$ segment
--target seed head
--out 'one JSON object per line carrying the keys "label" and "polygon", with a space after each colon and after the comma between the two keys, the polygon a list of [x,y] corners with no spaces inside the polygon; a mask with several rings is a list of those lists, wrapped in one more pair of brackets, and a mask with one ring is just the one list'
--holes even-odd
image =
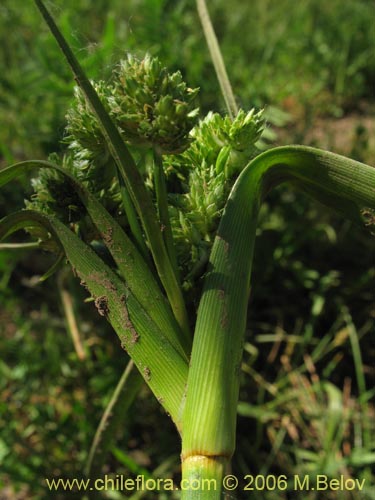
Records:
{"label": "seed head", "polygon": [[252,158],[259,152],[255,144],[259,139],[263,130],[264,122],[261,112],[240,110],[236,117],[232,120],[228,116],[224,117],[216,113],[210,113],[193,130],[191,134],[193,141],[189,148],[182,154],[172,158],[172,165],[175,169],[175,175],[181,179],[186,192],[176,194],[170,197],[170,209],[171,223],[182,272],[185,277],[185,288],[189,288],[193,284],[186,272],[195,268],[199,271],[204,270],[204,262],[209,254],[222,212],[231,188],[239,174]]}
{"label": "seed head", "polygon": [[180,153],[188,147],[191,141],[189,134],[197,121],[198,113],[198,108],[194,107],[194,100],[199,89],[190,89],[183,80],[180,72],[170,73],[163,67],[158,59],[147,55],[143,60],[139,60],[130,54],[126,59],[121,62],[115,75],[113,92],[110,101],[111,112],[126,140],[133,144],[158,148],[162,154]]}
{"label": "seed head", "polygon": [[[78,176],[81,180],[87,181],[95,186],[94,191],[108,188],[115,174],[115,166],[108,147],[96,117],[92,111],[81,90],[77,86],[74,92],[75,98],[73,103],[66,116],[67,121],[65,141],[72,153]],[[107,111],[110,112],[108,99],[112,89],[105,82],[101,81],[93,84],[98,95]]]}

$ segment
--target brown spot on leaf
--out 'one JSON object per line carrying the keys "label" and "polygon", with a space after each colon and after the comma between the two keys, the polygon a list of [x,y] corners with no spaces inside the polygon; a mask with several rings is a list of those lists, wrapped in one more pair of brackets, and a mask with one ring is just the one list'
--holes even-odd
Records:
{"label": "brown spot on leaf", "polygon": [[122,305],[122,316],[123,326],[124,326],[126,330],[130,331],[131,337],[131,344],[133,344],[137,343],[140,337],[130,319],[128,310],[127,305],[127,298],[125,294],[124,294],[120,296],[120,301]]}
{"label": "brown spot on leaf", "polygon": [[361,214],[363,218],[364,222],[364,224],[366,227],[373,226],[375,225],[375,210],[368,208],[366,208],[361,210]]}
{"label": "brown spot on leaf", "polygon": [[100,296],[95,299],[95,305],[97,308],[100,315],[105,317],[106,316],[107,316],[109,312],[108,301],[107,297],[103,295],[104,296]]}
{"label": "brown spot on leaf", "polygon": [[116,292],[116,286],[108,279],[103,279],[103,285],[106,289],[107,291],[112,292]]}
{"label": "brown spot on leaf", "polygon": [[107,246],[111,246],[113,243],[113,228],[111,227],[109,227],[107,231],[102,233],[102,237],[104,242]]}
{"label": "brown spot on leaf", "polygon": [[150,381],[151,377],[151,372],[149,368],[147,367],[145,367],[143,371],[145,380],[148,381]]}
{"label": "brown spot on leaf", "polygon": [[228,324],[228,314],[226,308],[225,308],[222,314],[220,322],[222,328],[225,329],[227,328]]}
{"label": "brown spot on leaf", "polygon": [[222,301],[222,307],[220,323],[222,328],[225,329],[228,325],[228,314],[227,305],[225,299],[225,290],[223,289],[219,289],[218,292],[218,297],[220,301],[221,303]]}
{"label": "brown spot on leaf", "polygon": [[122,341],[121,344],[121,348],[125,351],[127,352],[127,347],[125,341]]}
{"label": "brown spot on leaf", "polygon": [[93,272],[91,273],[90,273],[88,277],[87,276],[88,281],[92,281],[98,284],[102,284],[105,277],[104,273],[98,272]]}
{"label": "brown spot on leaf", "polygon": [[134,344],[138,342],[140,336],[139,335],[135,330],[133,326],[131,329],[131,340],[132,344]]}
{"label": "brown spot on leaf", "polygon": [[220,236],[221,235],[217,235],[217,239],[221,241],[223,245],[224,249],[225,256],[227,257],[229,253],[229,245],[228,241],[224,240],[225,239]]}
{"label": "brown spot on leaf", "polygon": [[87,283],[82,279],[81,278],[80,285],[87,289],[88,287],[87,288]]}

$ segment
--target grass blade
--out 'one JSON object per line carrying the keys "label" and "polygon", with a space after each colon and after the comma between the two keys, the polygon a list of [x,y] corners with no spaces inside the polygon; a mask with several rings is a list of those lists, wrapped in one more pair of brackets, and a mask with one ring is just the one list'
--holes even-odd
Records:
{"label": "grass blade", "polygon": [[85,470],[86,476],[96,478],[100,476],[105,459],[114,441],[115,435],[119,428],[124,422],[126,413],[136,397],[143,382],[143,380],[139,373],[134,367],[133,361],[130,361],[123,373],[103,414],[93,440]]}
{"label": "grass blade", "polygon": [[238,109],[230,82],[217,38],[213,27],[211,21],[205,0],[197,0],[197,8],[200,19],[206,39],[206,40],[220,86],[222,94],[224,98],[229,116],[232,120],[237,115]]}
{"label": "grass blade", "polygon": [[77,356],[79,360],[83,362],[87,359],[87,352],[85,348],[81,339],[81,334],[77,323],[76,316],[74,309],[74,303],[71,294],[67,288],[64,283],[64,273],[61,273],[58,278],[57,281],[61,303],[65,318],[67,328],[71,336],[74,348]]}
{"label": "grass blade", "polygon": [[344,311],[344,317],[347,325],[352,353],[353,357],[358,389],[359,395],[359,401],[361,406],[363,417],[363,437],[364,447],[368,449],[371,447],[370,425],[367,420],[369,413],[369,406],[366,397],[366,382],[362,357],[358,335],[358,334],[349,312],[346,308]]}

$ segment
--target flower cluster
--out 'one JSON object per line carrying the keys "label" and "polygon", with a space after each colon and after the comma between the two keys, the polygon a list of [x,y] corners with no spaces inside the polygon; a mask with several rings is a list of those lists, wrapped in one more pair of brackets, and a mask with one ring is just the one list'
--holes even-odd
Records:
{"label": "flower cluster", "polygon": [[[149,190],[154,190],[151,166],[147,164],[148,152],[152,149],[163,156],[172,231],[185,290],[193,290],[204,270],[223,209],[230,191],[237,177],[247,164],[259,151],[256,145],[263,131],[264,123],[262,112],[240,110],[234,119],[211,112],[198,123],[198,110],[193,104],[198,89],[191,90],[182,79],[180,72],[169,74],[158,59],[147,56],[141,61],[130,55],[116,67],[111,83],[99,82],[93,85],[105,108],[135,157],[142,176]],[[52,160],[61,164],[91,191],[119,223],[127,230],[128,225],[123,207],[115,164],[97,119],[80,90],[76,88],[74,103],[68,112],[65,141],[68,145],[68,153],[61,159],[56,156]],[[74,224],[86,241],[91,242],[96,238],[95,230],[68,179],[58,174],[45,171],[34,182],[35,194],[28,203],[29,207],[59,216],[65,223]]]}
{"label": "flower cluster", "polygon": [[[49,170],[42,169],[38,177],[31,180],[34,193],[29,200],[25,200],[26,208],[33,209],[51,215],[57,215],[64,223],[73,223],[80,220],[85,212],[85,209],[78,196],[73,188],[69,179],[56,171],[48,169]],[[72,173],[76,172],[74,166],[71,156],[66,156],[61,159],[57,154],[49,155],[49,161],[53,163],[62,163],[62,167]]]}
{"label": "flower cluster", "polygon": [[175,173],[180,179],[184,190],[183,194],[170,194],[170,212],[173,232],[185,278],[185,288],[190,288],[207,261],[215,233],[230,190],[239,174],[252,158],[259,153],[256,143],[261,136],[264,126],[264,120],[261,112],[256,113],[252,110],[246,113],[241,109],[233,120],[215,113],[209,113],[192,132],[193,141],[190,147],[181,155],[173,157],[171,164]]}
{"label": "flower cluster", "polygon": [[[76,173],[79,179],[92,183],[94,190],[106,189],[110,185],[115,174],[115,165],[97,119],[86,100],[81,90],[76,86],[74,93],[75,98],[71,107],[66,114],[67,123],[66,130],[66,135],[64,140],[73,156],[73,161]],[[111,91],[110,87],[102,81],[93,84],[93,85],[107,112],[110,112],[108,101]]]}
{"label": "flower cluster", "polygon": [[110,101],[111,112],[125,139],[132,143],[158,148],[161,153],[165,154],[180,153],[188,147],[190,142],[189,132],[197,122],[198,110],[194,105],[194,100],[199,90],[189,88],[183,80],[180,71],[171,74],[163,67],[158,59],[147,55],[141,62],[130,54],[127,58],[121,62],[115,75],[113,92]]}
{"label": "flower cluster", "polygon": [[[114,72],[112,82],[93,82],[94,87],[105,108],[117,126],[124,140],[132,149],[132,153],[138,158],[144,159],[144,148],[156,148],[163,154],[182,151],[188,147],[191,141],[190,132],[197,121],[198,109],[192,105],[198,90],[193,90],[187,87],[179,72],[171,74],[161,65],[158,59],[147,55],[142,61],[129,55]],[[61,159],[55,155],[53,160],[62,165],[96,195],[111,214],[122,218],[125,225],[115,164],[97,119],[81,90],[77,86],[74,93],[74,101],[66,116],[67,123],[64,141],[68,146],[68,153]],[[66,222],[77,223],[83,218],[82,208],[76,199],[72,203],[70,197],[74,197],[66,179],[48,171],[41,174],[34,182],[35,194],[27,206],[49,213],[54,212]],[[152,185],[144,166],[140,165],[146,183]]]}

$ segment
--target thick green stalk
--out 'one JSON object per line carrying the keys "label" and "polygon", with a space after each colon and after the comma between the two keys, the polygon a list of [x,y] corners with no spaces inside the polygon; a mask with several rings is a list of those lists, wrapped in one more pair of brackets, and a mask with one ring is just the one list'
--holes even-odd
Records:
{"label": "thick green stalk", "polygon": [[65,39],[41,0],[34,0],[50,29],[73,72],[76,82],[82,90],[98,121],[112,156],[124,180],[130,196],[143,226],[160,279],[164,287],[176,318],[185,337],[185,343],[191,343],[191,337],[188,319],[183,295],[171,264],[151,198],[134,161],[118,130],[107,113],[95,90],[85,74]]}
{"label": "thick green stalk", "polygon": [[[302,146],[290,146],[270,150],[256,157],[240,175],[228,200],[213,247],[198,314],[188,380],[186,404],[182,422],[183,428],[182,457],[184,478],[196,477],[191,464],[200,457],[218,461],[229,460],[234,452],[240,365],[246,320],[251,268],[256,231],[258,210],[262,199],[272,186],[288,180],[316,198],[343,213],[352,220],[361,221],[361,209],[375,209],[375,169],[341,156]],[[220,490],[205,498],[220,499]],[[186,493],[184,498],[189,499],[197,497]]]}
{"label": "thick green stalk", "polygon": [[[216,470],[223,461],[228,462],[234,452],[235,442],[236,414],[238,398],[240,361],[242,353],[243,334],[245,330],[251,265],[256,232],[258,211],[262,190],[262,175],[252,175],[252,180],[247,187],[246,198],[242,200],[238,189],[234,190],[229,200],[212,249],[204,290],[199,307],[188,380],[187,398],[183,420],[182,463],[183,477],[190,480],[199,470],[190,465],[201,462],[205,459],[211,459],[211,463],[218,463]],[[221,487],[204,498],[215,499],[221,498]],[[195,498],[193,492],[186,492],[183,497],[189,500]]]}
{"label": "thick green stalk", "polygon": [[182,468],[183,472],[181,486],[182,494],[181,498],[189,500],[210,500],[214,498],[224,498],[221,494],[223,478],[227,463],[227,457],[211,457],[196,455],[183,459]]}

